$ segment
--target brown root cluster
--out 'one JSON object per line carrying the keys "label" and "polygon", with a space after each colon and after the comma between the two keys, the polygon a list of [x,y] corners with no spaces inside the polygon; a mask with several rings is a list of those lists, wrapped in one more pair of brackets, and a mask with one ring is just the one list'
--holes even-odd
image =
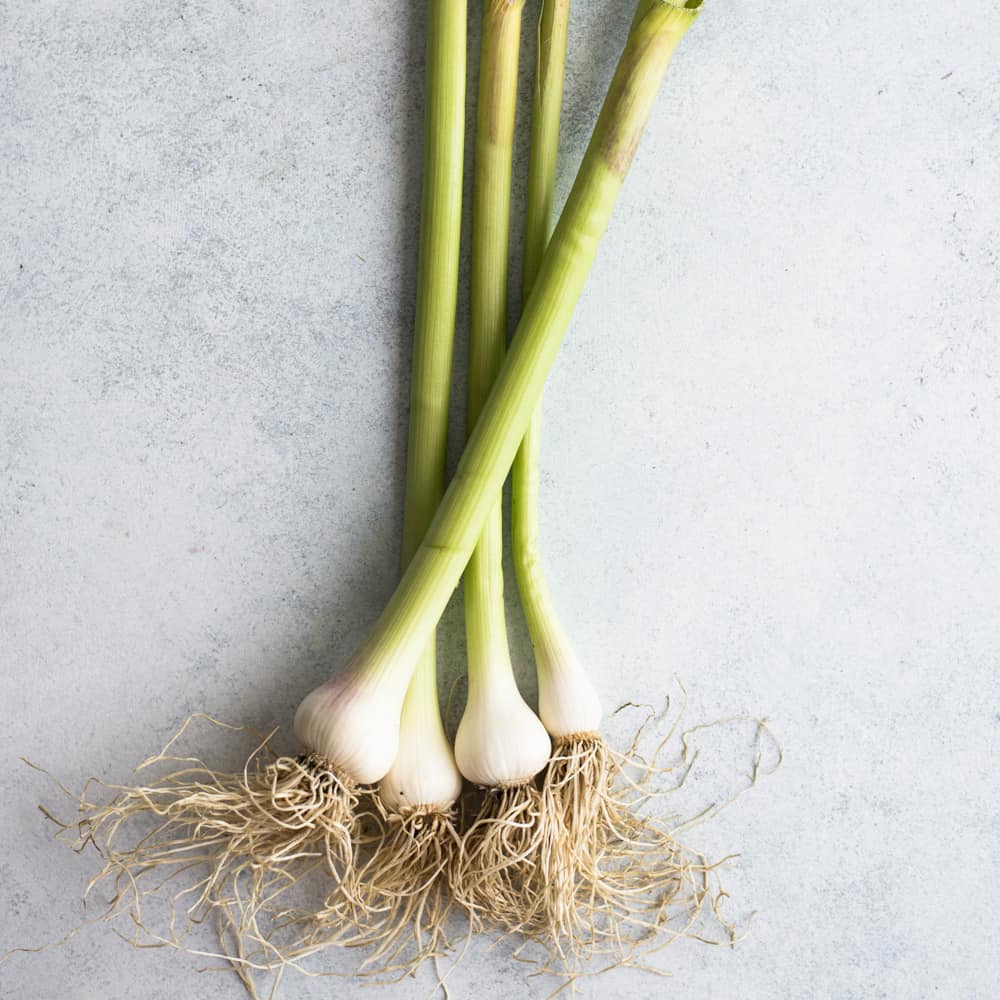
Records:
{"label": "brown root cluster", "polygon": [[[732,856],[712,860],[681,842],[681,832],[718,812],[773,769],[762,767],[763,742],[773,738],[762,720],[730,719],[680,733],[681,752],[675,761],[663,765],[659,759],[679,728],[684,709],[648,758],[638,748],[653,711],[637,731],[626,754],[612,749],[598,733],[584,733],[554,740],[552,757],[538,782],[485,792],[477,817],[463,838],[463,851],[456,868],[455,895],[469,912],[474,930],[494,930],[524,939],[514,954],[569,982],[619,966],[647,966],[649,956],[681,937],[713,944],[732,943],[738,935],[735,926],[723,916],[719,906],[728,896],[719,883],[719,870]],[[662,799],[683,787],[697,756],[689,737],[696,731],[734,722],[752,722],[756,728],[754,759],[744,787],[685,821],[663,815]]]}
{"label": "brown root cluster", "polygon": [[513,933],[533,931],[542,905],[539,860],[546,837],[546,820],[541,793],[533,781],[484,791],[477,816],[465,833],[460,854],[454,869],[453,894],[469,916],[473,929],[478,931],[494,926]]}
{"label": "brown root cluster", "polygon": [[[642,808],[651,795],[643,785],[650,768],[612,750],[599,735],[589,734],[556,741],[542,785],[543,811],[549,820],[538,871],[544,888],[543,919],[531,937],[547,950],[546,969],[568,975],[580,975],[599,957],[610,960],[611,965],[629,965],[677,938],[691,934],[713,892],[709,876],[720,866],[680,843],[667,821],[645,815]],[[644,772],[638,779],[629,772],[637,766]]]}
{"label": "brown root cluster", "polygon": [[314,918],[314,938],[364,950],[366,954],[358,970],[360,974],[395,981],[415,972],[424,961],[442,959],[452,948],[450,929],[455,900],[451,891],[455,863],[461,844],[454,809],[412,808],[401,814],[388,812],[377,794],[368,795],[364,817],[370,849],[356,873],[356,894],[349,897],[334,891]]}
{"label": "brown root cluster", "polygon": [[496,930],[542,948],[538,964],[546,971],[571,979],[587,973],[599,958],[605,967],[636,964],[639,957],[691,932],[712,892],[708,876],[717,866],[680,844],[665,824],[641,815],[639,808],[650,793],[627,771],[632,759],[616,754],[596,733],[555,741],[553,755],[540,781],[485,791],[476,818],[465,834],[455,870],[453,892],[468,914],[474,931]]}
{"label": "brown root cluster", "polygon": [[[135,945],[164,944],[189,950],[188,935],[199,925],[212,922],[219,937],[219,956],[227,958],[253,994],[253,972],[271,971],[310,952],[299,889],[318,878],[330,896],[343,898],[345,907],[356,906],[359,791],[318,755],[278,756],[262,740],[239,773],[212,770],[197,758],[175,756],[171,749],[190,723],[190,719],[162,751],[136,769],[140,780],[133,786],[111,785],[91,779],[76,799],[77,815],[66,822],[43,810],[60,827],[58,836],[79,851],[96,847],[104,864],[87,886],[86,897],[110,887],[103,919],[132,925],[130,938]],[[103,803],[98,790],[113,796]]]}
{"label": "brown root cluster", "polygon": [[[665,768],[657,760],[672,731],[647,760],[637,751],[641,726],[627,754],[618,753],[594,732],[556,740],[548,766],[536,781],[480,792],[468,824],[449,809],[414,809],[390,814],[374,790],[351,786],[317,755],[279,756],[263,739],[237,774],[211,770],[199,758],[178,756],[172,749],[191,719],[160,753],[140,766],[133,787],[90,781],[76,800],[76,819],[63,823],[44,810],[78,851],[95,846],[104,860],[86,892],[111,887],[104,920],[126,919],[134,945],[165,944],[226,959],[255,999],[262,974],[276,986],[286,968],[322,976],[307,960],[333,946],[359,950],[359,975],[396,980],[451,953],[458,939],[478,931],[521,938],[515,954],[565,982],[623,965],[645,966],[647,956],[682,936],[718,944],[735,938],[734,928],[720,915],[719,865],[678,842],[682,830],[722,807],[716,804],[682,825],[648,807],[683,784],[695,759],[688,732],[680,734],[680,758]],[[208,921],[220,939],[217,951],[197,951],[188,941],[191,931]],[[763,772],[760,741],[767,729],[761,722],[749,788]],[[714,916],[723,933],[711,936],[703,929],[702,917]],[[102,805],[97,790],[111,795]]]}

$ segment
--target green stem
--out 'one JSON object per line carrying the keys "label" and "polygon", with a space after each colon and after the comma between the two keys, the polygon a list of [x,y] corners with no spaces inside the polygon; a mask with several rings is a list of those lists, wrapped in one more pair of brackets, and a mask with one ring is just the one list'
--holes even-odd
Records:
{"label": "green stem", "polygon": [[538,43],[532,121],[524,246],[522,299],[526,300],[537,275],[550,234],[555,182],[567,44],[570,0],[542,0],[538,29]]}
{"label": "green stem", "polygon": [[[524,248],[522,300],[526,301],[534,284],[548,243],[553,205],[568,30],[569,0],[543,0],[538,29],[538,48],[532,122]],[[568,637],[556,612],[542,566],[538,546],[539,481],[538,476],[541,430],[541,405],[537,405],[512,468],[512,543],[517,584],[535,655],[537,669],[542,672],[573,656]]]}
{"label": "green stem", "polygon": [[575,183],[553,234],[500,373],[465,448],[460,463],[429,528],[371,634],[352,661],[353,670],[392,686],[408,681],[421,649],[432,633],[467,564],[520,445],[578,301],[671,56],[696,14],[659,0],[631,31]]}
{"label": "green stem", "polygon": [[[458,281],[462,203],[466,82],[467,0],[430,0],[427,7],[424,146],[417,294],[413,353],[402,553],[404,571],[425,533],[444,492],[448,419]],[[402,713],[402,726],[442,726],[437,695],[435,634],[432,630],[426,638]]]}
{"label": "green stem", "polygon": [[427,530],[444,490],[449,401],[458,282],[464,146],[466,44],[466,3],[461,0],[428,0],[425,99],[424,153],[416,310],[414,334],[402,556],[403,568],[408,564]]}
{"label": "green stem", "polygon": [[[506,348],[508,295],[509,227],[514,131],[516,111],[522,0],[484,0],[476,137],[472,219],[471,312],[468,370],[468,428],[472,432],[502,364]],[[466,625],[470,684],[474,684],[483,671],[502,670],[512,674],[505,621],[502,561],[502,518],[501,495],[498,490],[485,521],[484,528],[464,574]]]}

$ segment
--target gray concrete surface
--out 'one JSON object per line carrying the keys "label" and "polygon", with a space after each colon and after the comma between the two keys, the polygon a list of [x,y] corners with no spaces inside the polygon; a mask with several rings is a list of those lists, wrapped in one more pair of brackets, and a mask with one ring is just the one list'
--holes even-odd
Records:
{"label": "gray concrete surface", "polygon": [[[784,768],[690,838],[709,853],[739,851],[726,876],[730,914],[753,931],[735,950],[680,943],[660,958],[671,980],[626,970],[580,986],[581,997],[850,1000],[996,997],[1000,963],[996,941],[1000,616],[1000,308],[998,304],[1000,11],[984,2],[734,4],[710,0],[674,65],[547,394],[543,533],[554,589],[607,702],[661,700],[684,679],[691,723],[740,714],[767,715],[786,749]],[[91,773],[119,780],[196,709],[263,728],[289,724],[296,702],[353,648],[392,589],[396,571],[418,206],[422,5],[379,2],[48,2],[0,3],[0,684],[3,808],[0,812],[0,948],[52,942],[76,926],[93,861],[55,845],[34,804],[58,795],[17,757],[25,753],[76,787]],[[173,951],[136,952],[99,926],[57,950],[0,964],[0,996],[10,1000],[241,997],[235,978]],[[629,17],[629,0],[593,0],[575,7],[559,191],[568,190]],[[555,983],[530,979],[506,949],[476,944],[451,980],[454,996],[543,997]],[[707,734],[697,782],[742,781],[749,735],[738,727]],[[369,996],[354,980],[286,980],[286,997]],[[461,671],[461,622],[452,608],[441,637],[446,671]],[[532,685],[523,625],[512,611],[513,642],[527,690]],[[385,989],[386,997],[426,997],[430,975]],[[205,755],[236,761],[229,743],[207,734]],[[524,143],[520,144],[517,203],[523,204]]]}

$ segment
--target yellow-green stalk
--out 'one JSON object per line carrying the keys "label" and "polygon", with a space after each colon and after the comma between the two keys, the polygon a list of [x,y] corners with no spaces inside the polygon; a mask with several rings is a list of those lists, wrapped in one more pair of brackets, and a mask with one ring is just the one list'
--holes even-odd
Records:
{"label": "yellow-green stalk", "polygon": [[[467,44],[466,3],[461,0],[432,0],[428,5],[428,37],[425,104],[424,165],[418,281],[412,369],[402,557],[404,571],[425,533],[444,492],[449,405],[458,281],[464,156],[466,49]],[[416,809],[449,810],[461,792],[461,782],[440,714],[436,674],[436,644],[433,632],[420,655],[403,704],[400,748],[393,766],[380,783],[379,794],[388,811],[405,815]]]}
{"label": "yellow-green stalk", "polygon": [[[512,468],[512,538],[515,573],[536,660],[539,684],[539,714],[551,737],[558,739],[597,731],[601,716],[600,701],[577,657],[557,613],[543,569],[538,545],[539,503],[538,469],[541,432],[541,406],[536,407]],[[526,302],[537,276],[549,236],[554,194],[569,15],[569,0],[543,0],[539,25],[526,212],[522,296]]]}
{"label": "yellow-green stalk", "polygon": [[[534,912],[507,921],[539,939],[548,950],[550,963],[571,974],[584,968],[596,952],[610,953],[619,961],[627,961],[638,950],[662,946],[661,930],[680,913],[687,920],[706,899],[705,862],[679,845],[668,828],[640,815],[645,793],[627,776],[634,761],[611,750],[600,734],[600,700],[562,625],[550,593],[539,550],[539,460],[542,408],[537,407],[512,469],[512,543],[517,582],[535,654],[539,692],[539,714],[553,741],[553,753],[542,784],[543,841],[531,863],[528,888],[520,896],[534,904]],[[529,168],[522,289],[525,300],[533,287],[548,240],[554,194],[570,0],[543,0],[540,18]],[[640,4],[631,29],[636,33],[653,4]]]}
{"label": "yellow-green stalk", "polygon": [[[468,668],[468,698],[456,737],[456,759],[464,776],[486,791],[477,818],[465,835],[453,890],[477,921],[500,899],[517,898],[524,860],[537,836],[537,824],[522,822],[525,813],[536,812],[540,796],[533,779],[547,764],[551,746],[545,727],[520,695],[512,668],[505,624],[501,495],[498,491],[464,575]],[[504,359],[507,331],[510,199],[521,21],[523,0],[485,0],[476,134],[472,224],[471,319],[469,350],[468,425],[474,428]]]}
{"label": "yellow-green stalk", "polygon": [[[473,430],[504,359],[507,334],[510,199],[521,21],[523,0],[485,0],[484,7],[476,134],[472,216],[471,315],[468,370],[468,428]],[[551,746],[543,727],[519,693],[512,668],[505,622],[501,495],[498,491],[464,575],[468,670],[468,700],[456,737],[456,757],[460,770],[472,783],[488,788],[526,784],[544,767]]]}

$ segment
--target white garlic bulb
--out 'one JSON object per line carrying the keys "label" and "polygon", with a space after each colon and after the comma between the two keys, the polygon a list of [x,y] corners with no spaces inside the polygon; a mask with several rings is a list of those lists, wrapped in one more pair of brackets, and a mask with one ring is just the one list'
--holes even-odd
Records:
{"label": "white garlic bulb", "polygon": [[564,648],[558,660],[538,661],[539,715],[547,731],[555,738],[598,732],[602,717],[602,707],[597,692],[582,666],[572,653],[567,653]]}
{"label": "white garlic bulb", "polygon": [[492,788],[526,783],[545,767],[551,752],[551,741],[539,718],[523,700],[508,664],[498,668],[470,671],[468,701],[456,735],[455,756],[459,769],[468,780],[480,786]]}
{"label": "white garlic bulb", "polygon": [[294,729],[303,747],[328,761],[338,773],[358,784],[370,784],[379,780],[388,772],[396,757],[399,740],[400,716],[405,687],[395,677],[365,678],[349,670],[312,691],[302,702],[295,715]]}
{"label": "white garlic bulb", "polygon": [[442,723],[438,702],[434,672],[425,673],[421,665],[414,676],[402,710],[398,751],[392,766],[379,785],[379,794],[384,805],[392,812],[404,813],[409,809],[444,812],[452,806],[461,793],[462,779],[455,762],[453,751]]}

